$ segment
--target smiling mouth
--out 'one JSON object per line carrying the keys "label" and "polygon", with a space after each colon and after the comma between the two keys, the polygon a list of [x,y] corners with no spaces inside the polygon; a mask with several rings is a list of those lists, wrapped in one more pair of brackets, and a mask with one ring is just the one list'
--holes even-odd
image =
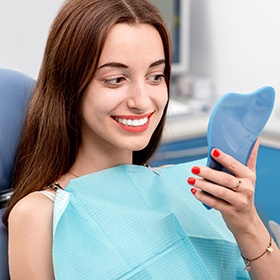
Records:
{"label": "smiling mouth", "polygon": [[148,117],[146,117],[139,119],[131,119],[121,118],[115,117],[114,119],[118,122],[126,126],[133,127],[137,127],[145,125],[148,121]]}

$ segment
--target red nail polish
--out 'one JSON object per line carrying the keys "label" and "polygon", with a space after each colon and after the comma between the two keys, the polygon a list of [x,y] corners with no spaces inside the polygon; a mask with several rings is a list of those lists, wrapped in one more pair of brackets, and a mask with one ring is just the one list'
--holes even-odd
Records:
{"label": "red nail polish", "polygon": [[191,170],[193,174],[194,174],[198,175],[200,172],[200,168],[196,166],[194,166]]}
{"label": "red nail polish", "polygon": [[187,181],[190,185],[194,185],[196,180],[195,179],[190,177],[190,178],[187,179]]}
{"label": "red nail polish", "polygon": [[193,195],[197,194],[196,193],[196,189],[194,188],[192,188],[190,189]]}
{"label": "red nail polish", "polygon": [[219,157],[220,156],[220,152],[216,149],[214,149],[213,154],[214,157]]}

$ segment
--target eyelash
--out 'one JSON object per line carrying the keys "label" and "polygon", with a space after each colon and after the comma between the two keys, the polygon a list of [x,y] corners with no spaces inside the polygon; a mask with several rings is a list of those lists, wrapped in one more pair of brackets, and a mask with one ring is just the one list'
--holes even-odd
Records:
{"label": "eyelash", "polygon": [[[105,84],[111,87],[117,87],[122,84],[122,82],[126,80],[126,78],[124,77],[115,77],[117,78],[105,79],[104,82]],[[148,76],[148,80],[153,84],[151,85],[157,85],[161,83],[164,78],[165,80],[165,75],[163,74],[154,74],[156,75],[152,75]]]}
{"label": "eyelash", "polygon": [[[165,80],[165,75],[163,74],[155,74],[157,75],[152,75],[148,77],[149,79],[151,81],[156,85],[160,83],[164,78]],[[153,77],[156,79],[152,80],[149,78]]]}
{"label": "eyelash", "polygon": [[110,86],[117,86],[124,80],[126,79],[123,77],[115,77],[117,78],[105,79],[104,83]]}

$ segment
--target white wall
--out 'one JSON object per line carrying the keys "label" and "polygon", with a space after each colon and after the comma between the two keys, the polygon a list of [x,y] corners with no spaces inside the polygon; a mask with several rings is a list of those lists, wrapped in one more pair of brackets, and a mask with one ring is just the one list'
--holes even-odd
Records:
{"label": "white wall", "polygon": [[[221,95],[227,92],[239,92],[244,93],[253,91],[265,85],[270,85],[274,87],[277,93],[277,99],[280,91],[280,0],[192,0],[192,4],[191,59],[191,74],[205,76],[210,78],[214,84],[217,95]],[[280,109],[277,103],[275,108],[280,117]]]}
{"label": "white wall", "polygon": [[0,0],[0,67],[4,67],[19,70],[35,78],[36,78],[39,70],[50,25],[63,1],[64,0]]}

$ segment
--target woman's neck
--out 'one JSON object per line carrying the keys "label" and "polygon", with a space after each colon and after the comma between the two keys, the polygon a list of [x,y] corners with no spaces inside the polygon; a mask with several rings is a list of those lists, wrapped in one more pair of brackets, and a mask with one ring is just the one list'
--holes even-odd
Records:
{"label": "woman's neck", "polygon": [[73,165],[69,171],[76,176],[81,176],[106,169],[116,166],[124,164],[132,164],[132,152],[128,151],[103,151],[95,148],[90,150],[81,147],[79,151],[76,159]]}

